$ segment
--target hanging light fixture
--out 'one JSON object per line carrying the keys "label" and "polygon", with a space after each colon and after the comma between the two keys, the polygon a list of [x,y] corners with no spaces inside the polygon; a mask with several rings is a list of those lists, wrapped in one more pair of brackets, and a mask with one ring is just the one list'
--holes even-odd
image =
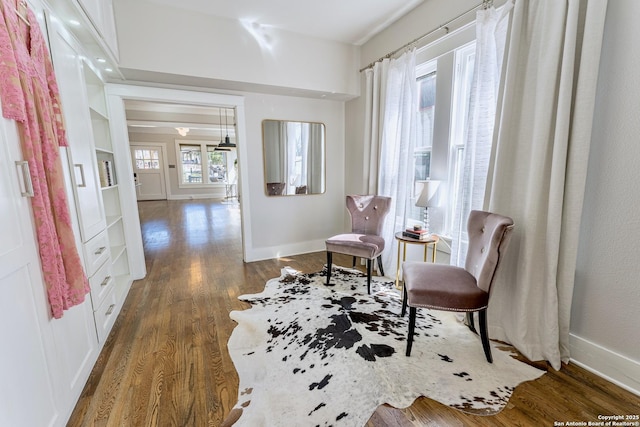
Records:
{"label": "hanging light fixture", "polygon": [[[228,130],[228,122],[227,120],[228,116],[227,112],[227,108],[225,108],[225,127],[226,135],[224,139],[218,146],[218,147],[222,147],[229,148],[236,147],[236,143],[231,143]],[[221,119],[220,122],[221,124]]]}

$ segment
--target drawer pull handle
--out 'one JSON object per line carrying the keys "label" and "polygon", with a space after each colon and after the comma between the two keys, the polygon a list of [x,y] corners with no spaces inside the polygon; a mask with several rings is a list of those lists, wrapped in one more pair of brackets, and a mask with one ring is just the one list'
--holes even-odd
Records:
{"label": "drawer pull handle", "polygon": [[107,317],[109,315],[111,315],[115,308],[115,304],[111,304],[108,309],[106,313]]}
{"label": "drawer pull handle", "polygon": [[79,168],[81,180],[82,180],[82,183],[77,185],[77,187],[79,187],[83,188],[87,186],[85,177],[84,168],[83,164],[74,164],[74,167]]}
{"label": "drawer pull handle", "polygon": [[29,165],[27,161],[16,161],[15,163],[18,168],[21,169],[24,186],[24,191],[21,190],[21,196],[26,197],[34,197],[34,192],[32,180],[31,178]]}
{"label": "drawer pull handle", "polygon": [[106,247],[101,247],[96,251],[93,253],[96,255],[101,255],[106,249]]}
{"label": "drawer pull handle", "polygon": [[101,282],[100,286],[102,287],[106,286],[109,282],[111,278],[111,276],[106,276],[104,280]]}

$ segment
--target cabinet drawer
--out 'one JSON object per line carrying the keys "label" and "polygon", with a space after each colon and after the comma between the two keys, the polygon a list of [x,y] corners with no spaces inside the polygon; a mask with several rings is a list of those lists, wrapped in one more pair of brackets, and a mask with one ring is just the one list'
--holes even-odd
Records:
{"label": "cabinet drawer", "polygon": [[98,269],[110,256],[108,234],[104,231],[87,242],[84,246],[85,258],[87,273],[89,277],[93,276]]}
{"label": "cabinet drawer", "polygon": [[110,289],[114,287],[114,280],[112,270],[111,262],[105,262],[94,275],[89,278],[91,290],[91,298],[94,310],[95,311],[100,305]]}
{"label": "cabinet drawer", "polygon": [[116,294],[114,287],[110,286],[107,294],[98,308],[94,313],[96,329],[99,343],[103,343],[106,339],[117,317],[118,312],[118,308]]}

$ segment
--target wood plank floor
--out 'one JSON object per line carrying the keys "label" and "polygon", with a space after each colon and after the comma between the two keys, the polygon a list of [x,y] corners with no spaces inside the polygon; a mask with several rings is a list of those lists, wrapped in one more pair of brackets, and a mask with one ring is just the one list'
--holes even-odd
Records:
{"label": "wood plank floor", "polygon": [[[267,280],[279,276],[281,267],[290,266],[305,273],[321,270],[325,260],[324,252],[243,264],[240,234],[239,206],[197,200],[193,201],[160,201],[139,203],[146,259],[147,277],[134,283],[120,315],[95,366],[69,422],[68,426],[220,426],[237,399],[238,377],[225,345],[236,323],[229,319],[229,311],[248,308],[248,304],[238,301],[240,294],[260,292]],[[632,415],[640,413],[640,398],[574,365],[570,365],[557,372],[552,370],[538,380],[518,386],[506,409],[497,415],[488,417],[468,415],[422,397],[409,408],[401,410],[381,406],[367,423],[368,427],[393,426],[553,426],[555,421],[598,421],[598,415]],[[349,259],[336,256],[335,263],[349,266]]]}

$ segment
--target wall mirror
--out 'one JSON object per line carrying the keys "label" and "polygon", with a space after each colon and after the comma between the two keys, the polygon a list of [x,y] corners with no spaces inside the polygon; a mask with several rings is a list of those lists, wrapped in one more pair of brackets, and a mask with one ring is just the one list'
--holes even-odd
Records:
{"label": "wall mirror", "polygon": [[265,179],[265,193],[269,196],[316,194],[324,193],[325,189],[325,125],[321,123],[274,120],[264,120],[262,124]]}

